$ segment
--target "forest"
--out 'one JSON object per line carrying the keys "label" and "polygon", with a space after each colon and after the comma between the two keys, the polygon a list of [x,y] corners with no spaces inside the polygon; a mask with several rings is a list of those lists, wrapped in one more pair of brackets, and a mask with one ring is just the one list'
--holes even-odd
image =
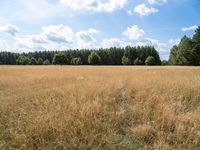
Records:
{"label": "forest", "polygon": [[185,36],[183,36],[183,37],[178,45],[174,45],[170,52],[169,64],[174,65],[180,65],[195,66],[199,66],[200,64],[200,26],[196,29],[195,33],[192,38]]}
{"label": "forest", "polygon": [[0,54],[0,62],[1,64],[12,65],[47,65],[51,64],[62,65],[113,65],[160,65],[161,63],[160,57],[158,53],[155,49],[156,48],[148,46],[142,47],[144,46],[138,47],[132,47],[128,46],[124,48],[117,48],[115,47],[107,49],[90,50],[86,49],[82,50],[78,50],[56,51],[43,51],[26,53],[18,54],[20,53],[2,52]]}

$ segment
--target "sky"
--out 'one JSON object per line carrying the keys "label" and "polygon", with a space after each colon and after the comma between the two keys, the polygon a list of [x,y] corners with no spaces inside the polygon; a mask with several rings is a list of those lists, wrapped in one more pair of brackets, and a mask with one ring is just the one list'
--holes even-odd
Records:
{"label": "sky", "polygon": [[171,47],[175,44],[178,44],[181,38],[185,35],[192,37],[196,28],[200,25],[200,0],[0,0],[0,51],[23,52],[50,50],[84,49],[85,48],[91,49],[115,47],[136,46],[154,46],[159,53],[162,59],[168,59]]}

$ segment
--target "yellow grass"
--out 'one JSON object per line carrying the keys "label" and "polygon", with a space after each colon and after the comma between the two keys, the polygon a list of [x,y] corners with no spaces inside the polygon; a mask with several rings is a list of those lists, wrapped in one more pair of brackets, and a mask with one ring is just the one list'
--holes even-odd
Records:
{"label": "yellow grass", "polygon": [[0,66],[0,149],[15,149],[32,150],[39,149],[43,150],[54,149],[60,150],[65,149],[148,149],[200,149],[200,68],[190,67],[97,67],[83,66],[79,67],[65,66],[38,66],[34,67],[28,66]]}

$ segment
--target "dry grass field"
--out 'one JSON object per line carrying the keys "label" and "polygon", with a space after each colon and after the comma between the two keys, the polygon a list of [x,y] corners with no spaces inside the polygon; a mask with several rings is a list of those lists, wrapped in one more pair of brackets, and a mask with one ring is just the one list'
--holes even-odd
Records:
{"label": "dry grass field", "polygon": [[116,149],[120,150],[125,149],[144,149],[148,150],[153,149],[160,150],[189,149],[200,150],[200,68],[194,67],[99,67],[83,66],[79,67],[65,66],[38,66],[34,67],[28,66],[0,66],[0,149],[5,150],[13,149],[24,150],[62,150],[67,149],[71,150],[78,149],[101,149],[105,150],[110,149]]}

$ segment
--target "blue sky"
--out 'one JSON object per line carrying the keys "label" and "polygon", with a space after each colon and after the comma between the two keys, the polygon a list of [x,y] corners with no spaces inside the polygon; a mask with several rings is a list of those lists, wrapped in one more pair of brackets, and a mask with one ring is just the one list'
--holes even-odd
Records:
{"label": "blue sky", "polygon": [[173,45],[178,43],[183,35],[192,36],[195,30],[200,23],[200,0],[33,0],[0,0],[0,51],[23,52],[46,50],[62,50],[80,48],[104,48],[116,46],[117,47],[123,47],[129,45],[133,46],[144,45],[150,45],[155,47],[159,52],[162,59],[168,59],[170,49]]}

